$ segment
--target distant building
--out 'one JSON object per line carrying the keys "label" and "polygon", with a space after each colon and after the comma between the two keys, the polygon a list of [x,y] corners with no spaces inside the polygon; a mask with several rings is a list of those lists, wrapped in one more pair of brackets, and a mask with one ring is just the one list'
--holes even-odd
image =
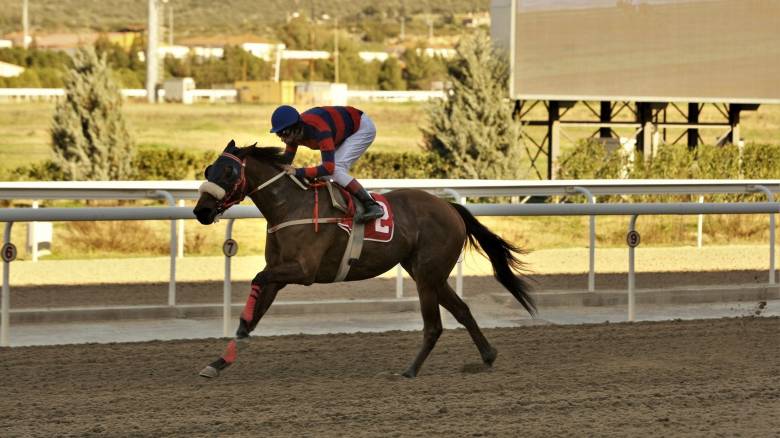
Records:
{"label": "distant building", "polygon": [[289,60],[303,60],[326,59],[330,59],[330,52],[324,51],[291,50],[284,50],[282,53],[282,59]]}
{"label": "distant building", "polygon": [[462,20],[462,24],[466,27],[471,27],[473,28],[483,26],[490,26],[491,22],[489,12],[484,12],[480,13],[470,13],[467,17]]}
{"label": "distant building", "polygon": [[383,62],[387,60],[389,56],[389,53],[382,51],[362,51],[358,53],[358,54],[361,59],[365,62],[369,62],[376,61]]}
{"label": "distant building", "polygon": [[417,50],[418,55],[424,55],[430,57],[440,57],[446,59],[453,58],[456,54],[456,50],[451,47],[426,47],[428,48],[418,49]]}
{"label": "distant building", "polygon": [[278,50],[284,50],[286,46],[283,44],[260,42],[244,42],[240,47],[253,55],[266,61],[270,61],[274,59]]}
{"label": "distant building", "polygon": [[0,61],[0,77],[15,77],[21,75],[25,70],[25,68],[13,64],[7,63]]}
{"label": "distant building", "polygon": [[0,48],[9,48],[13,47],[13,43],[11,40],[7,39],[0,39]]}
{"label": "distant building", "polygon": [[190,52],[190,48],[185,46],[177,45],[170,46],[166,45],[164,46],[158,46],[158,53],[160,57],[170,56],[176,59],[183,59],[187,57]]}

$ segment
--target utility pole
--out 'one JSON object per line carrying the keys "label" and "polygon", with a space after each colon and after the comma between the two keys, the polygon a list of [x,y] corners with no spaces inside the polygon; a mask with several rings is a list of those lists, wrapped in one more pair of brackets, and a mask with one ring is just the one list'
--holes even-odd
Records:
{"label": "utility pole", "polygon": [[335,83],[339,83],[339,40],[338,35],[339,31],[338,26],[338,18],[334,16],[334,57],[335,79]]}
{"label": "utility pole", "polygon": [[23,0],[22,26],[23,28],[23,38],[22,45],[24,49],[27,49],[29,45],[28,41],[29,39],[29,27],[28,4],[28,0]]}
{"label": "utility pole", "polygon": [[173,6],[171,3],[169,6],[169,30],[168,28],[169,35],[168,33],[169,46],[173,46],[174,44],[174,21]]}
{"label": "utility pole", "polygon": [[157,57],[158,35],[158,13],[156,0],[148,0],[148,14],[147,37],[146,64],[146,81],[147,101],[150,103],[156,103],[156,90],[158,75],[158,61]]}
{"label": "utility pole", "polygon": [[433,27],[434,21],[432,16],[429,16],[428,19],[429,30],[428,35],[428,40],[429,44],[431,44],[433,37]]}
{"label": "utility pole", "polygon": [[401,20],[400,33],[400,41],[404,41],[405,37],[405,16],[402,15],[400,19]]}

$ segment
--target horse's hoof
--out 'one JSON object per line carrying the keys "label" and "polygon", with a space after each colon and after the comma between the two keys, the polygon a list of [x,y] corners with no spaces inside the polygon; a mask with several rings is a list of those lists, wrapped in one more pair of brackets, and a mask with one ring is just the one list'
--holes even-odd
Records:
{"label": "horse's hoof", "polygon": [[214,378],[219,376],[219,370],[218,370],[210,365],[201,370],[199,374],[199,375],[206,378]]}
{"label": "horse's hoof", "polygon": [[483,360],[484,364],[488,366],[492,366],[496,359],[497,358],[498,352],[495,348],[491,347],[488,352],[484,355],[483,356]]}
{"label": "horse's hoof", "polygon": [[417,375],[410,370],[407,370],[402,373],[401,374],[402,377],[409,378],[415,378],[416,376]]}

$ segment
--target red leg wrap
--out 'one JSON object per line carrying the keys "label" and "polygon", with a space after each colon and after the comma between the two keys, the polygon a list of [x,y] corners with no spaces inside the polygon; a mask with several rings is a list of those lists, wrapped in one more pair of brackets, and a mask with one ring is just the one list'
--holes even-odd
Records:
{"label": "red leg wrap", "polygon": [[245,307],[242,312],[241,317],[243,319],[248,323],[252,323],[254,318],[254,314],[257,300],[260,294],[260,286],[253,284],[252,286],[252,290],[246,302]]}
{"label": "red leg wrap", "polygon": [[231,364],[235,362],[237,357],[237,345],[235,340],[231,340],[228,345],[222,357],[222,358],[227,364]]}

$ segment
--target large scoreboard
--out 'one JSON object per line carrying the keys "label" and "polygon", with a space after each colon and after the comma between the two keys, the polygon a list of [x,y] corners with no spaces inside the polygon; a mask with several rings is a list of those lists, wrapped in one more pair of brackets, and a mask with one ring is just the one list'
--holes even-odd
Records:
{"label": "large scoreboard", "polygon": [[493,41],[507,50],[511,65],[510,91],[513,99],[568,100],[624,100],[658,102],[780,103],[780,0],[493,0],[491,7]]}

